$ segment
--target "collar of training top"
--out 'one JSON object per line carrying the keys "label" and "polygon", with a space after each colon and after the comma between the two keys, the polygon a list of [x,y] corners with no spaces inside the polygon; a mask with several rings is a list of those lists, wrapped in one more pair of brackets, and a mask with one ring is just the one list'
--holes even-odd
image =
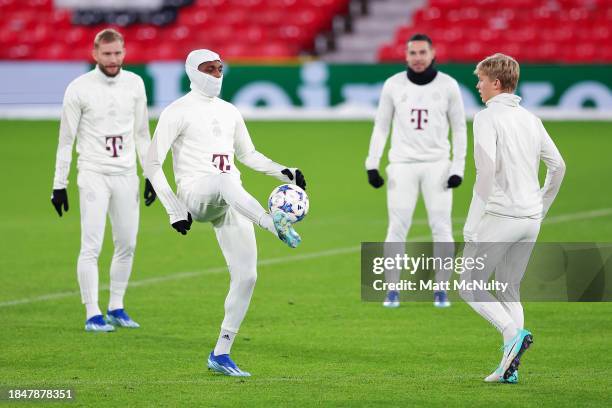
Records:
{"label": "collar of training top", "polygon": [[432,62],[423,72],[419,73],[415,72],[409,67],[407,67],[407,75],[409,80],[413,83],[419,85],[425,85],[433,81],[437,75],[438,71],[434,66],[434,62]]}
{"label": "collar of training top", "polygon": [[518,106],[522,98],[517,95],[503,92],[491,98],[486,102],[486,106],[488,106],[492,103],[499,103],[508,106],[514,107]]}
{"label": "collar of training top", "polygon": [[199,49],[191,51],[187,57],[186,62],[186,66],[191,67],[197,70],[200,64],[207,62],[221,60],[219,54],[207,49]]}

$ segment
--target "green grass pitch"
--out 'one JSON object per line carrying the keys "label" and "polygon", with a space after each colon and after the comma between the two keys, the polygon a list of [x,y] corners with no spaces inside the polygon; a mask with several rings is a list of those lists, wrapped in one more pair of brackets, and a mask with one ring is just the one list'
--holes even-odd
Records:
{"label": "green grass pitch", "polygon": [[[397,310],[383,309],[380,304],[360,302],[358,243],[384,239],[386,224],[385,191],[372,189],[367,183],[363,166],[371,129],[370,122],[250,122],[248,126],[259,151],[284,164],[301,167],[307,179],[311,205],[310,215],[298,226],[304,245],[293,251],[266,232],[258,231],[259,277],[251,307],[232,351],[233,358],[254,377],[240,380],[211,374],[205,367],[205,359],[216,341],[229,280],[211,226],[198,223],[185,238],[172,230],[160,202],[142,210],[134,268],[125,306],[143,328],[99,335],[83,332],[84,312],[77,292],[76,263],[79,246],[79,210],[74,168],[68,190],[71,207],[66,216],[58,218],[49,202],[54,167],[58,123],[53,121],[0,121],[2,192],[0,198],[0,388],[73,388],[77,399],[71,406],[427,406],[594,406],[612,406],[611,303],[526,303],[526,326],[533,331],[535,342],[522,363],[520,385],[484,384],[481,379],[498,364],[500,335],[465,304],[457,302],[448,310],[437,310],[429,303],[405,303]],[[612,122],[556,122],[545,124],[567,161],[567,175],[560,194],[549,215],[553,221],[542,226],[541,241],[612,241],[612,193],[610,189],[612,138]],[[469,153],[464,184],[454,193],[454,235],[459,240],[474,178],[473,161]],[[244,186],[263,203],[278,180],[243,169]],[[107,284],[112,248],[109,225],[99,264],[101,285]],[[410,237],[429,235],[423,204],[419,203]],[[102,290],[100,304],[104,310],[109,294]]]}

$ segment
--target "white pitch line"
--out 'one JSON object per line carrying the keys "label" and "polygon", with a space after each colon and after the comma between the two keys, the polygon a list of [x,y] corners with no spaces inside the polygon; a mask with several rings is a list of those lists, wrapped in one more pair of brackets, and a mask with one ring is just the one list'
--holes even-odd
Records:
{"label": "white pitch line", "polygon": [[[299,260],[307,260],[344,254],[358,252],[361,246],[353,246],[351,247],[339,248],[303,254],[260,260],[258,266],[265,266],[279,264]],[[227,266],[221,266],[198,271],[176,273],[134,281],[129,283],[129,287],[135,287],[146,286],[157,283],[191,278],[203,275],[222,273],[227,273]],[[0,302],[0,308],[5,307],[27,304],[70,297],[79,295],[80,291],[67,291],[56,293],[48,294],[35,297],[18,299],[4,302]],[[109,290],[109,285],[103,285],[99,288],[102,292]],[[416,237],[419,239],[427,239],[427,237]]]}
{"label": "white pitch line", "polygon": [[[612,215],[612,208],[606,208],[602,209],[580,212],[554,216],[546,217],[544,220],[544,224],[552,224],[561,223],[569,221],[575,221],[579,220],[588,219]],[[428,225],[428,219],[419,219],[413,221],[412,225]],[[466,218],[453,218],[453,223],[462,224],[466,221]]]}
{"label": "white pitch line", "polygon": [[544,224],[557,223],[564,223],[562,222],[581,220],[602,217],[612,215],[612,208],[605,208],[603,209],[595,210],[554,216],[548,217],[544,220]]}
{"label": "white pitch line", "polygon": [[[265,266],[279,264],[294,261],[307,260],[358,252],[362,246],[351,246],[326,250],[303,254],[260,260],[257,266]],[[129,285],[133,287],[146,286],[162,282],[186,279],[204,275],[227,272],[227,266],[215,267],[199,271],[184,272],[132,281]],[[612,215],[612,208],[605,208],[603,209],[593,210],[549,217],[545,219],[545,224],[554,224],[572,221],[590,219]],[[55,300],[79,295],[79,291],[67,291],[55,293],[47,294],[35,297],[18,299],[8,301],[0,302],[0,308],[33,303],[50,300]],[[430,239],[429,235],[409,238],[414,242]],[[108,285],[103,285],[99,290],[109,290]],[[455,223],[460,220],[454,219]]]}

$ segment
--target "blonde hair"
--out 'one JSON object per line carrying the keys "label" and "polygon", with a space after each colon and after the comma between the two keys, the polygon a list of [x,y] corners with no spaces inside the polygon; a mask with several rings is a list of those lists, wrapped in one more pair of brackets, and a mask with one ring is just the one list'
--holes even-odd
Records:
{"label": "blonde hair", "polygon": [[122,35],[116,30],[111,28],[107,28],[97,33],[94,40],[94,48],[98,48],[101,43],[109,43],[113,42],[118,41],[124,46],[124,39]]}
{"label": "blonde hair", "polygon": [[501,84],[502,90],[507,91],[514,92],[518,83],[520,72],[520,68],[518,62],[513,58],[507,55],[501,53],[497,53],[486,58],[478,63],[474,72],[474,74],[478,75],[478,73],[484,74],[492,80],[499,80]]}

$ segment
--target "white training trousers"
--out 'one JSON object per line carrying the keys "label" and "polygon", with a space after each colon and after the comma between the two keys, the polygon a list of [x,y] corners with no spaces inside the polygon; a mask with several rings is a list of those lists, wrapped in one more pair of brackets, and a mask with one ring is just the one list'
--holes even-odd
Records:
{"label": "white training trousers", "polygon": [[499,290],[496,297],[487,291],[459,291],[462,298],[478,313],[490,322],[501,332],[509,325],[513,323],[520,329],[524,327],[524,317],[523,310],[520,300],[520,283],[524,275],[531,253],[539,232],[541,220],[532,218],[517,218],[497,216],[485,214],[477,229],[476,235],[478,242],[467,242],[464,251],[464,257],[480,258],[486,254],[483,270],[472,269],[464,272],[461,278],[469,282],[473,280],[486,281],[495,273],[495,279],[504,283],[508,283],[508,289],[504,292]]}
{"label": "white training trousers", "polygon": [[[427,212],[428,222],[431,229],[434,246],[433,256],[441,258],[454,257],[454,244],[451,215],[452,205],[452,190],[447,188],[448,175],[450,164],[449,159],[436,162],[401,163],[391,163],[386,167],[387,179],[387,202],[389,222],[385,243],[393,242],[404,243],[411,226],[414,211],[420,190],[422,192]],[[400,277],[400,271],[396,269],[385,270],[385,278],[387,282],[398,282]],[[385,257],[394,257],[399,250],[400,255],[404,253],[404,247],[386,245]],[[436,281],[440,282],[449,280],[452,270],[442,269],[436,271]]]}
{"label": "white training trousers", "polygon": [[120,175],[106,175],[87,170],[78,172],[77,181],[79,190],[81,221],[81,246],[77,266],[77,274],[83,303],[98,303],[98,258],[103,244],[107,213],[110,217],[114,247],[114,251],[110,271],[110,293],[123,298],[127,287],[132,268],[135,247],[139,221],[139,179],[136,174]]}

